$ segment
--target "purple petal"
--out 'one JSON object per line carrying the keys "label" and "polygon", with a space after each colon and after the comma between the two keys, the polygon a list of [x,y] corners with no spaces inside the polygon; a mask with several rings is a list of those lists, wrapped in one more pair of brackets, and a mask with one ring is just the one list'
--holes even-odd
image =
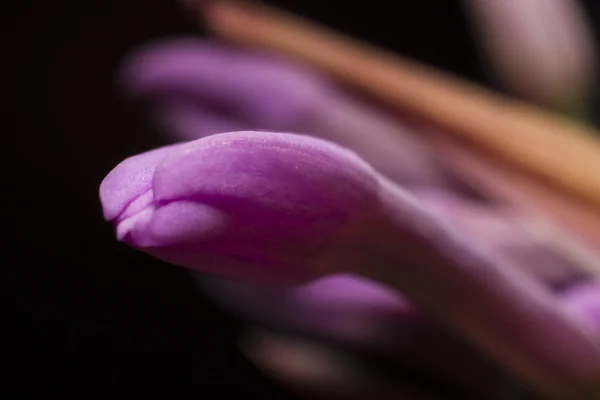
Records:
{"label": "purple petal", "polygon": [[588,283],[579,285],[574,287],[565,294],[565,303],[567,308],[573,313],[584,320],[587,326],[598,335],[600,335],[600,283],[596,282],[590,282]]}
{"label": "purple petal", "polygon": [[175,245],[186,245],[209,237],[220,229],[225,224],[226,216],[214,208],[193,202],[185,201],[179,201],[157,208],[153,205],[119,222],[118,229],[118,237],[137,247],[161,247]]}
{"label": "purple petal", "polygon": [[483,242],[488,247],[493,249],[507,258],[519,269],[526,272],[557,292],[561,292],[572,285],[590,278],[583,270],[579,259],[573,257],[563,248],[557,246],[551,235],[540,235],[539,230],[531,228],[539,225],[536,220],[510,207],[472,201],[460,197],[448,191],[426,189],[417,192],[420,199],[437,212],[439,218],[447,220],[454,226],[467,233],[474,241]]}
{"label": "purple petal", "polygon": [[386,333],[392,325],[401,325],[415,318],[414,309],[396,292],[382,285],[357,276],[349,275],[338,275],[330,277],[326,277],[315,282],[289,288],[256,286],[240,282],[228,281],[216,278],[206,278],[200,283],[212,297],[238,315],[263,323],[292,329],[342,340],[377,342],[384,338],[389,342],[390,336]]}
{"label": "purple petal", "polygon": [[117,232],[119,238],[160,258],[184,266],[226,276],[240,278],[241,273],[249,280],[289,281],[308,279],[311,273],[304,265],[319,253],[338,230],[369,212],[377,202],[377,180],[372,169],[353,153],[328,142],[299,135],[258,132],[237,132],[217,135],[128,159],[114,169],[102,184],[101,197],[106,209],[113,210]]}
{"label": "purple petal", "polygon": [[214,278],[202,278],[201,285],[212,298],[232,312],[252,322],[321,338],[389,357],[392,362],[466,389],[472,393],[487,393],[497,386],[500,372],[483,357],[478,355],[467,346],[436,326],[429,323],[397,292],[379,283],[355,275],[337,275],[323,278],[313,283],[291,287],[265,287]]}
{"label": "purple petal", "polygon": [[119,216],[129,204],[133,202],[139,197],[150,190],[156,164],[167,154],[177,147],[176,145],[153,150],[127,159],[123,161],[107,175],[101,184],[99,192],[103,208],[104,217],[108,220],[113,220]]}
{"label": "purple petal", "polygon": [[[310,219],[320,218],[330,220],[340,213],[339,218],[348,219],[351,213],[375,200],[373,191],[376,185],[371,168],[353,153],[331,143],[305,136],[262,132],[236,132],[211,136],[185,145],[167,155],[158,167],[154,176],[153,185],[156,200],[159,204],[182,199],[190,199],[223,202],[222,207],[227,207],[227,201],[243,201],[255,203],[262,209],[276,210],[283,215],[302,213]],[[272,224],[278,221],[268,221]]]}

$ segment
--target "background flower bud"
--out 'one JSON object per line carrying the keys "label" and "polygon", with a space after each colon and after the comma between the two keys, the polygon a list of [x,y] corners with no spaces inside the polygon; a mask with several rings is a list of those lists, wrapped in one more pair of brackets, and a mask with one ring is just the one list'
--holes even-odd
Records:
{"label": "background flower bud", "polygon": [[575,105],[584,107],[592,88],[596,73],[596,53],[593,36],[585,15],[578,1],[566,0],[466,0],[466,4],[472,15],[478,38],[489,60],[499,79],[514,93],[544,105],[567,111]]}

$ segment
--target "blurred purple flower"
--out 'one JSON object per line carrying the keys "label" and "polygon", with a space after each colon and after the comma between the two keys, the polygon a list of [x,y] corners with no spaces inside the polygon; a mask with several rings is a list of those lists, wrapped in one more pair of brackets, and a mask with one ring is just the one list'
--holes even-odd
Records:
{"label": "blurred purple flower", "polygon": [[574,107],[585,107],[585,102],[589,100],[590,90],[596,77],[596,52],[594,38],[584,12],[578,1],[568,0],[466,0],[467,7],[471,13],[481,44],[498,76],[513,92],[543,105],[561,109],[561,111],[581,111],[570,109]]}

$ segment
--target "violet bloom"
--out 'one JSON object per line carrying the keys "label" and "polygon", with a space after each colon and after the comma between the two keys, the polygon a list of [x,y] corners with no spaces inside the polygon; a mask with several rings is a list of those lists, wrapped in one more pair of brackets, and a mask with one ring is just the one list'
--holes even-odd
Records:
{"label": "violet bloom", "polygon": [[474,24],[483,48],[499,78],[515,93],[543,105],[566,111],[585,111],[573,107],[585,107],[596,76],[595,70],[597,64],[594,38],[584,11],[578,1],[566,0],[503,0],[499,1],[479,0],[466,0],[466,5],[472,15]]}
{"label": "violet bloom", "polygon": [[551,292],[481,241],[470,244],[463,232],[454,229],[433,211],[380,175],[353,153],[331,143],[296,135],[267,133],[239,132],[215,135],[193,142],[155,151],[127,160],[115,168],[101,185],[101,197],[106,218],[114,222],[120,239],[168,262],[222,276],[253,282],[289,283],[305,281],[332,273],[354,271],[392,285],[403,292],[425,310],[480,344],[503,362],[550,394],[576,393],[584,398],[594,393],[600,367],[598,343],[582,319],[569,314]]}
{"label": "violet bloom", "polygon": [[187,267],[252,282],[296,283],[312,279],[322,273],[310,270],[310,265],[319,261],[336,234],[369,215],[376,205],[378,188],[374,171],[353,153],[330,143],[298,135],[257,132],[238,132],[214,135],[194,142],[162,148],[125,160],[106,177],[99,189],[105,217],[115,224],[118,238],[159,258]]}
{"label": "violet bloom", "polygon": [[377,170],[396,182],[410,186],[445,186],[449,184],[447,177],[424,141],[409,125],[385,112],[357,100],[310,69],[267,54],[228,47],[223,44],[190,38],[185,38],[152,44],[143,49],[133,52],[125,62],[120,73],[121,86],[130,96],[149,102],[153,114],[165,128],[165,132],[171,140],[192,140],[217,133],[246,130],[272,131],[301,133],[330,140],[354,151]]}
{"label": "violet bloom", "polygon": [[218,304],[249,323],[308,337],[366,352],[388,360],[399,367],[417,373],[433,382],[453,388],[462,395],[501,399],[498,393],[509,384],[509,379],[492,363],[477,353],[470,347],[427,319],[406,299],[398,292],[380,283],[353,274],[339,274],[334,276],[322,278],[315,282],[291,287],[266,287],[213,277],[199,279],[199,283],[206,293]]}

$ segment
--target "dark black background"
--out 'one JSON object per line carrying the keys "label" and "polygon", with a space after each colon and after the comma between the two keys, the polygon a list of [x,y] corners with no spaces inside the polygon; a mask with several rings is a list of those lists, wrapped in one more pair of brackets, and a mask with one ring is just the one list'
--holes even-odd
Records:
{"label": "dark black background", "polygon": [[[115,242],[110,226],[103,222],[96,190],[101,180],[116,163],[125,157],[162,144],[153,127],[120,96],[114,84],[114,69],[130,48],[153,39],[183,34],[199,34],[195,20],[180,9],[175,0],[109,0],[19,1],[5,0],[2,9],[2,74],[3,80],[2,169],[2,293],[7,317],[2,324],[4,357],[19,390],[56,388],[89,391],[108,390],[116,393],[126,387],[139,392],[164,388],[187,391],[192,397],[250,396],[264,398],[285,398],[286,394],[259,374],[236,350],[235,343],[241,325],[209,303],[196,289],[185,271],[157,261]],[[366,2],[282,1],[274,2],[372,42],[489,85],[457,1],[370,1]]]}

